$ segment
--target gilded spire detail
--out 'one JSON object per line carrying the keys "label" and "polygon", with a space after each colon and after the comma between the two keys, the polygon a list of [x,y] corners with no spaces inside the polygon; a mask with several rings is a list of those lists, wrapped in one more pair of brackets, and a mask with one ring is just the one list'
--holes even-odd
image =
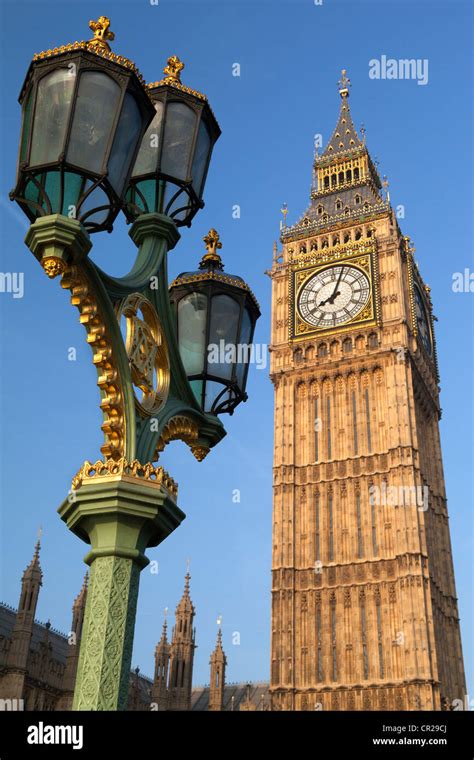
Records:
{"label": "gilded spire detail", "polygon": [[110,18],[101,15],[97,21],[93,20],[89,21],[89,27],[94,33],[94,37],[88,43],[88,47],[96,51],[98,50],[102,51],[110,52],[111,50],[107,40],[113,41],[115,38],[115,34],[110,29]]}

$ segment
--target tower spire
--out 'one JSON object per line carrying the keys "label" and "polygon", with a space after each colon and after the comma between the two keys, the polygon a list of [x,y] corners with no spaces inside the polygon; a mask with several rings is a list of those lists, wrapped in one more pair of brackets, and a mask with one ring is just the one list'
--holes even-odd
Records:
{"label": "tower spire", "polygon": [[209,711],[223,711],[225,681],[225,672],[227,663],[227,659],[222,646],[222,638],[221,619],[219,616],[218,621],[219,628],[217,635],[216,646],[210,657],[210,674]]}

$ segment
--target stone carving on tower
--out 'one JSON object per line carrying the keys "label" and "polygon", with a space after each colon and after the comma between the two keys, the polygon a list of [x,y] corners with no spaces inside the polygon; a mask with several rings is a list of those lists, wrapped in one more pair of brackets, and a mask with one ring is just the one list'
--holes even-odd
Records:
{"label": "stone carving on tower", "polygon": [[68,711],[72,710],[73,696],[78,664],[80,647],[87,597],[89,574],[86,572],[81,589],[73,604],[71,629],[68,638],[68,648],[63,683],[63,687],[64,691],[59,699],[55,709]]}
{"label": "stone carving on tower", "polygon": [[414,259],[410,239],[402,235],[384,182],[385,196],[377,168],[353,123],[349,107],[349,81],[344,70],[340,85],[341,106],[337,125],[323,153],[315,156],[309,208],[296,224],[281,227],[282,250],[273,253],[272,292],[271,376],[274,387],[274,446],[271,681],[273,709],[282,710],[437,710],[466,693],[438,422],[441,414],[431,296]]}
{"label": "stone carving on tower", "polygon": [[32,560],[24,572],[22,578],[20,598],[6,665],[0,683],[0,698],[8,700],[24,700],[26,696],[25,691],[25,686],[28,673],[30,648],[37,603],[42,580],[42,573],[39,558],[41,544],[38,538]]}
{"label": "stone carving on tower", "polygon": [[152,702],[156,710],[166,710],[168,706],[168,678],[170,651],[170,645],[167,638],[167,622],[165,617],[161,638],[156,647],[155,652],[155,668],[153,685],[152,690]]}
{"label": "stone carving on tower", "polygon": [[208,711],[223,711],[223,705],[225,682],[225,673],[227,662],[226,656],[222,647],[222,632],[220,627],[217,637],[216,646],[210,657],[210,679],[209,702]]}
{"label": "stone carving on tower", "polygon": [[191,706],[192,679],[195,644],[195,631],[193,624],[195,609],[190,598],[189,589],[190,575],[188,571],[185,577],[185,587],[183,595],[176,609],[175,620],[170,648],[169,678],[168,693],[168,710],[189,710]]}

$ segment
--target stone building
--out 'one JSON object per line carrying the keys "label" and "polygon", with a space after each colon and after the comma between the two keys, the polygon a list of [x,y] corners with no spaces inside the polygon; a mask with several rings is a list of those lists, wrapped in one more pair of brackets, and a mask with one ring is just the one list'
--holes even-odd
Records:
{"label": "stone building", "polygon": [[344,71],[340,86],[341,105],[338,121],[326,148],[314,160],[310,205],[295,225],[282,227],[280,252],[275,244],[272,272],[271,378],[274,388],[274,440],[271,681],[272,708],[288,710],[438,710],[466,693],[439,430],[440,406],[434,328],[430,289],[424,282],[414,258],[410,239],[402,235],[388,192],[388,182],[382,183],[364,140],[355,130],[349,107],[349,82]]}
{"label": "stone building", "polygon": [[[18,609],[0,603],[0,710],[71,710],[87,596],[88,575],[85,576],[83,584],[72,606],[71,630],[67,635],[53,628],[49,622],[41,624],[35,617],[43,576],[40,564],[40,542],[38,541],[31,561],[23,573]],[[216,647],[210,657],[210,686],[192,688],[192,683],[196,632],[193,625],[195,609],[190,597],[190,573],[186,577],[183,595],[177,607],[171,642],[167,641],[167,624],[165,620],[162,636],[155,649],[155,672],[153,680],[143,675],[137,667],[130,675],[128,709],[134,711],[167,710],[184,711],[269,709],[268,684],[225,684],[226,657],[222,647],[222,631],[218,632]]]}

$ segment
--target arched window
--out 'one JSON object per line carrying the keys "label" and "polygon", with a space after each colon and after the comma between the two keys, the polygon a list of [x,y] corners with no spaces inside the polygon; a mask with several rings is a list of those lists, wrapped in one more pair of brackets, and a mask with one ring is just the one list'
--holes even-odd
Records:
{"label": "arched window", "polygon": [[302,349],[299,348],[295,350],[294,355],[294,359],[295,363],[298,363],[302,361],[303,359],[303,353]]}
{"label": "arched window", "polygon": [[346,338],[343,342],[343,351],[344,353],[348,353],[352,352],[352,341],[350,338]]}
{"label": "arched window", "polygon": [[351,170],[347,170],[346,173],[346,180],[347,182],[351,182],[352,180],[352,174]]}
{"label": "arched window", "polygon": [[329,177],[327,174],[324,178],[324,187],[325,189],[329,188]]}
{"label": "arched window", "polygon": [[358,193],[355,197],[355,204],[358,205],[361,203],[361,197]]}
{"label": "arched window", "polygon": [[378,346],[378,337],[376,333],[371,333],[368,337],[368,344],[369,348],[377,348]]}
{"label": "arched window", "polygon": [[368,228],[366,234],[367,238],[373,237],[372,236],[372,232],[371,228]]}
{"label": "arched window", "polygon": [[342,201],[338,200],[337,199],[335,206],[336,206],[336,210],[341,210],[342,208]]}
{"label": "arched window", "polygon": [[317,211],[317,212],[319,215],[323,213],[324,209],[325,208],[321,205],[319,205]]}
{"label": "arched window", "polygon": [[310,250],[313,251],[313,250],[316,251],[318,249],[317,242],[318,241],[313,240],[310,244]]}
{"label": "arched window", "polygon": [[331,175],[331,185],[332,187],[336,186],[337,181],[337,177],[335,173]]}
{"label": "arched window", "polygon": [[341,171],[338,176],[339,182],[341,184],[345,183],[344,182],[344,173],[345,172]]}
{"label": "arched window", "polygon": [[350,210],[348,206],[346,206],[344,210],[344,212],[345,216],[349,216],[350,214]]}
{"label": "arched window", "polygon": [[348,232],[347,231],[344,235],[344,243],[348,243],[350,240],[350,233]]}
{"label": "arched window", "polygon": [[328,237],[324,237],[322,243],[322,248],[326,248],[329,247]]}
{"label": "arched window", "polygon": [[323,357],[327,356],[328,352],[327,345],[324,343],[323,343],[318,346],[318,357],[322,358]]}
{"label": "arched window", "polygon": [[300,246],[299,252],[305,254],[307,252],[305,243],[304,244]]}
{"label": "arched window", "polygon": [[338,236],[337,234],[333,236],[332,241],[332,245],[335,246],[339,244],[339,234]]}
{"label": "arched window", "polygon": [[354,180],[359,180],[359,168],[357,167],[355,168],[354,169]]}
{"label": "arched window", "polygon": [[362,232],[360,228],[356,230],[355,235],[355,239],[356,241],[360,240],[362,236]]}
{"label": "arched window", "polygon": [[369,205],[367,201],[365,202],[363,207],[366,212],[369,208]]}

